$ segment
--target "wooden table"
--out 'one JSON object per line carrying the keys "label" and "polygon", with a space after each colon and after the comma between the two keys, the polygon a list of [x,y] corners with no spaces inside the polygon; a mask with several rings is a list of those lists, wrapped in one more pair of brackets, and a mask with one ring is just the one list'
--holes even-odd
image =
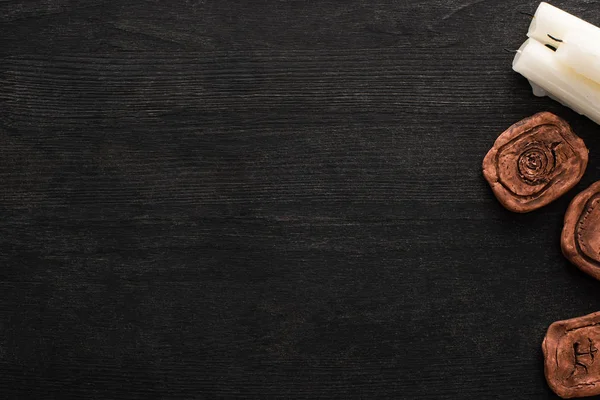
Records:
{"label": "wooden table", "polygon": [[[534,97],[525,79],[511,70],[512,55],[502,49],[516,49],[523,41],[536,1],[443,1],[359,0],[289,1],[12,0],[0,2],[0,397],[5,399],[420,398],[427,399],[554,398],[544,380],[540,343],[550,323],[600,310],[600,284],[565,261],[558,247],[563,215],[572,196],[600,178],[600,127],[553,101]],[[544,109],[566,119],[590,149],[590,166],[577,188],[549,206],[525,216],[503,210],[481,175],[481,161],[499,133],[515,121]],[[592,2],[581,0],[554,3],[593,23],[600,24],[600,9]]]}

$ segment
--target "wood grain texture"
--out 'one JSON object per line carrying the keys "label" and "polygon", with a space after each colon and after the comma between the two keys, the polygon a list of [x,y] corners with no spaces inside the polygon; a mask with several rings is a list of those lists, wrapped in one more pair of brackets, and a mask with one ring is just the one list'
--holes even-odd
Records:
{"label": "wood grain texture", "polygon": [[[0,3],[0,395],[5,399],[395,398],[502,398],[511,399],[554,398],[544,381],[541,342],[550,323],[600,310],[599,284],[569,264],[561,255],[559,240],[565,209],[575,194],[600,178],[599,126],[550,100],[534,98],[526,81],[510,70],[512,56],[501,50],[521,44],[529,21],[519,11],[534,11],[537,2],[349,0],[270,2],[13,0]],[[545,109],[565,118],[590,149],[589,169],[577,187],[556,202],[529,215],[515,215],[501,208],[482,176],[481,161],[499,134],[517,120]],[[600,10],[590,1],[555,2],[594,23],[600,23]]]}

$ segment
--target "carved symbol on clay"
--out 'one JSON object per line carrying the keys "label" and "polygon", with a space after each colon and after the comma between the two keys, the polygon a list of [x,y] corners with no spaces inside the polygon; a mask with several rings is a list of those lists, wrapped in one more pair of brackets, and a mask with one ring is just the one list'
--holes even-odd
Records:
{"label": "carved symbol on clay", "polygon": [[580,342],[576,342],[573,344],[574,356],[575,356],[574,369],[570,376],[578,375],[578,371],[583,370],[586,375],[588,372],[588,367],[594,363],[595,355],[598,351],[598,350],[594,345],[591,339],[588,338],[588,346],[581,350],[581,346]]}
{"label": "carved symbol on clay", "polygon": [[554,392],[565,399],[600,395],[600,312],[568,320],[558,321],[550,325],[542,346],[545,360],[544,368],[547,381]]}

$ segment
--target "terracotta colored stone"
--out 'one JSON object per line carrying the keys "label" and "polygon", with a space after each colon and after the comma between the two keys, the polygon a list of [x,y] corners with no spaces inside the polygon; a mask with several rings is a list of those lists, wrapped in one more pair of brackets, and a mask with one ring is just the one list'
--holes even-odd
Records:
{"label": "terracotta colored stone", "polygon": [[548,384],[556,394],[563,398],[583,397],[600,395],[600,311],[586,316],[553,323],[549,328],[542,345],[545,362],[545,374]]}
{"label": "terracotta colored stone", "polygon": [[585,172],[588,160],[588,150],[583,141],[576,135],[565,121],[550,112],[541,112],[514,124],[499,136],[483,161],[483,173],[498,200],[509,210],[521,213],[529,212],[548,204],[564,194],[577,184]]}
{"label": "terracotta colored stone", "polygon": [[561,248],[566,258],[583,271],[597,279],[600,280],[600,180],[576,196],[572,201],[568,208],[565,216],[563,229],[561,237]]}

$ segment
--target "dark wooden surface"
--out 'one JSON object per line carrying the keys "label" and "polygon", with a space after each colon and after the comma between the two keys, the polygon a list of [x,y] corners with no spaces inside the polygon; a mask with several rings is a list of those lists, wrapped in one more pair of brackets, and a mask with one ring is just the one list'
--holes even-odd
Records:
{"label": "dark wooden surface", "polygon": [[[510,70],[512,57],[503,48],[516,49],[524,39],[529,20],[519,11],[534,12],[538,2],[356,0],[294,1],[160,1],[7,0],[0,2],[0,393],[2,399],[382,398],[554,398],[544,381],[540,344],[550,322],[600,310],[600,285],[564,260],[558,247],[563,215],[572,196],[600,178],[600,127],[550,100],[534,98],[525,80]],[[581,183],[564,198],[530,215],[515,215],[501,208],[481,175],[481,161],[499,133],[517,120],[545,109],[566,118],[590,148],[590,165]],[[554,2],[598,25],[600,10],[594,1]]]}

